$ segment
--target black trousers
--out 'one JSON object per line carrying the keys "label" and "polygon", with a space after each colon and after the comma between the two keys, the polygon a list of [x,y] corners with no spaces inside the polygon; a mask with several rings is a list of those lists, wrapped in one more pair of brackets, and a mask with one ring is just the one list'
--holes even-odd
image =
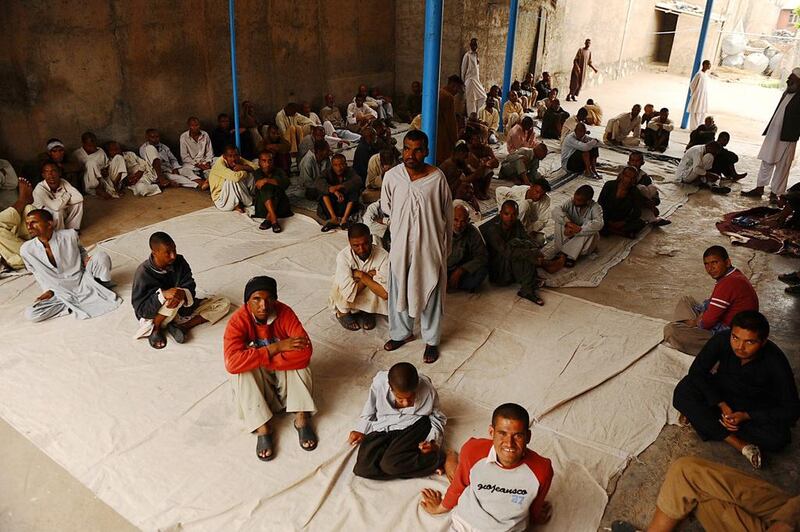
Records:
{"label": "black trousers", "polygon": [[[577,150],[568,158],[566,169],[571,172],[578,173],[586,172],[586,166],[583,157],[583,151]],[[592,158],[596,159],[599,155],[599,151],[598,148],[592,148],[589,152]]]}
{"label": "black trousers", "polygon": [[[778,451],[787,445],[790,441],[790,427],[776,424],[762,423],[752,420],[742,423],[737,432],[729,432],[720,422],[721,412],[718,406],[708,404],[702,391],[690,376],[686,376],[677,384],[673,397],[673,406],[686,417],[700,437],[705,440],[721,441],[730,435],[734,435],[767,451]],[[726,401],[735,411],[740,410],[747,411],[746,405],[737,404],[735,400]]]}
{"label": "black trousers", "polygon": [[373,432],[366,435],[360,445],[354,470],[354,474],[361,477],[378,480],[385,480],[397,478],[411,478],[428,476],[435,471],[440,462],[441,451],[424,454],[420,452],[418,447],[421,442],[426,440],[431,428],[429,417],[423,417],[407,429],[384,432]]}

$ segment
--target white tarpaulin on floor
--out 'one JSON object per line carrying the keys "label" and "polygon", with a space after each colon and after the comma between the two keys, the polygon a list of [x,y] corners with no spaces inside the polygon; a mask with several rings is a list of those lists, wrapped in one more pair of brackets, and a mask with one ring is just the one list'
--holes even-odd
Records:
{"label": "white tarpaulin on floor", "polygon": [[[494,289],[487,285],[480,294],[447,296],[441,359],[435,365],[421,367],[422,343],[418,340],[391,354],[381,348],[387,337],[385,319],[374,332],[342,330],[326,306],[336,252],[347,244],[344,233],[321,234],[316,223],[300,215],[286,221],[282,235],[259,231],[254,220],[208,208],[100,243],[114,261],[113,276],[125,304],[113,313],[85,322],[66,317],[38,324],[25,323],[22,310],[41,293],[31,276],[11,278],[0,285],[0,345],[0,415],[134,525],[147,530],[446,530],[447,517],[429,517],[417,504],[423,487],[447,488],[442,477],[386,482],[363,480],[351,475],[356,451],[346,444],[375,372],[401,360],[412,361],[436,383],[447,418],[446,444],[457,449],[469,436],[485,437],[492,408],[509,400],[525,405],[536,419],[531,447],[553,460],[556,475],[550,496],[555,512],[549,530],[595,531],[604,511],[608,480],[655,439],[674,412],[670,408],[671,389],[689,365],[685,356],[659,345],[664,322],[546,291],[544,308],[516,298],[514,288]],[[304,323],[315,347],[311,364],[319,413],[314,420],[321,441],[315,452],[302,451],[288,415],[277,420],[277,458],[265,464],[255,458],[255,437],[245,432],[235,414],[221,350],[225,322],[192,330],[190,343],[157,351],[131,337],[137,326],[129,301],[134,268],[148,255],[147,239],[154,229],[169,231],[193,268],[200,292],[224,295],[240,305],[245,282],[253,275],[273,275],[278,281],[280,299],[293,307]]]}

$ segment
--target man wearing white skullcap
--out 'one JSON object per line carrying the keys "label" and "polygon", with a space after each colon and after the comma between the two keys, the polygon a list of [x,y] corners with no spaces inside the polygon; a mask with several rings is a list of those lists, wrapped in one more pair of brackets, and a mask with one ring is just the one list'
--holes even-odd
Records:
{"label": "man wearing white skullcap", "polygon": [[757,185],[754,189],[741,193],[745,196],[760,198],[763,194],[765,185],[770,184],[770,203],[777,202],[779,196],[785,193],[797,142],[800,137],[800,96],[797,96],[800,85],[800,67],[795,67],[787,80],[787,87],[764,133],[765,138],[757,158],[762,161],[758,176]]}

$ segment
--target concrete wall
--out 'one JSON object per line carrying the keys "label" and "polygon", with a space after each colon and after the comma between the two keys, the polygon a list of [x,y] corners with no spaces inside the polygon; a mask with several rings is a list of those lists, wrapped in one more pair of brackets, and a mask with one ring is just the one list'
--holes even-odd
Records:
{"label": "concrete wall", "polygon": [[[79,5],[73,1],[18,0],[3,2],[5,24],[0,44],[0,157],[23,161],[33,159],[48,137],[59,136],[70,148],[77,147],[81,131],[93,130],[101,140],[113,138],[134,146],[142,142],[145,127],[159,127],[166,141],[174,146],[188,116],[197,114],[206,125],[213,125],[217,113],[232,109],[227,2],[216,0],[182,0],[175,2],[135,0],[83,0]],[[390,88],[394,85],[394,0],[367,3],[354,0],[240,0],[236,3],[239,97],[255,101],[262,116],[279,109],[286,101],[308,99],[320,104],[324,92],[333,91],[344,104],[362,83]]]}
{"label": "concrete wall", "polygon": [[[684,14],[678,16],[678,23],[669,62],[668,73],[687,76],[691,73],[696,52],[702,21],[701,17]],[[714,51],[720,35],[721,24],[712,21],[709,26],[705,41],[703,59],[709,59],[715,65]]]}

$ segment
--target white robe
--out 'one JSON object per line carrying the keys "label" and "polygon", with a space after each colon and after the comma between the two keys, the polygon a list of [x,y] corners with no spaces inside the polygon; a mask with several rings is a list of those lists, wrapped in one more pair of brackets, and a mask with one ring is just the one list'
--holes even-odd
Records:
{"label": "white robe", "polygon": [[389,286],[389,253],[384,250],[379,243],[373,243],[371,255],[363,262],[352,250],[349,245],[339,252],[336,259],[336,271],[329,301],[329,306],[342,312],[349,310],[358,310],[369,313],[388,315],[387,301],[374,294],[367,286],[360,291],[357,290],[357,284],[353,278],[352,271],[357,270],[364,272],[375,270],[377,274],[372,278],[388,292]]}
{"label": "white robe", "polygon": [[[78,148],[73,154],[75,159],[79,161],[83,167],[83,178],[85,191],[89,194],[94,194],[97,187],[102,186],[108,194],[114,197],[118,197],[115,186],[119,179],[126,175],[126,171],[124,163],[121,157],[116,156],[110,160],[103,149],[99,148],[94,152],[89,155],[84,148]],[[107,176],[102,175],[103,170],[107,170]]]}
{"label": "white robe", "polygon": [[158,178],[153,166],[130,150],[123,153],[123,157],[129,177],[140,171],[143,172],[139,180],[133,185],[127,187],[137,196],[149,196],[156,195],[161,193],[161,189],[157,184]]}
{"label": "white robe", "polygon": [[[436,167],[425,177],[412,181],[404,165],[400,163],[384,175],[380,203],[381,209],[390,219],[390,230],[392,242],[390,253],[390,268],[393,278],[397,280],[397,299],[396,312],[407,312],[410,317],[420,317],[431,296],[438,286],[446,287],[447,271],[447,258],[450,252],[453,227],[453,210],[451,193],[444,174]],[[438,291],[443,298],[445,289]]]}
{"label": "white robe", "polygon": [[707,101],[708,97],[707,93],[708,75],[702,71],[698,71],[690,84],[691,97],[689,105],[689,111],[691,120],[690,127],[692,131],[697,128],[699,124],[703,123],[708,107]]}
{"label": "white robe", "polygon": [[795,153],[797,142],[780,141],[780,137],[787,107],[790,101],[795,98],[797,93],[791,94],[785,93],[776,109],[773,117],[768,126],[758,157],[762,161],[756,185],[762,187],[770,184],[772,194],[780,195],[784,194],[788,183],[788,179]]}
{"label": "white robe", "polygon": [[[554,251],[563,253],[571,259],[576,260],[581,256],[591,254],[596,247],[599,236],[599,231],[603,228],[604,224],[602,207],[592,199],[586,207],[576,207],[570,198],[553,212],[552,216],[555,223],[554,232]],[[570,221],[582,227],[581,231],[575,235],[568,237],[565,233],[565,224]]]}
{"label": "white robe", "polygon": [[462,78],[464,82],[464,89],[467,112],[468,116],[482,108],[485,104],[486,96],[486,91],[480,80],[479,63],[478,54],[470,50],[465,53],[462,59],[461,70]]}
{"label": "white robe", "polygon": [[18,186],[18,176],[9,161],[0,159],[0,189],[16,189]]}
{"label": "white robe", "polygon": [[496,192],[496,200],[499,208],[505,201],[512,200],[516,202],[518,206],[518,218],[522,223],[526,231],[530,234],[542,232],[547,223],[550,218],[550,209],[551,201],[549,195],[544,194],[539,201],[535,201],[525,198],[530,185],[518,185],[510,187],[497,187]]}
{"label": "white robe", "polygon": [[60,184],[54,193],[44,180],[39,183],[33,188],[33,204],[35,208],[48,210],[54,217],[54,229],[80,229],[83,215],[83,195],[67,181],[61,178]]}
{"label": "white robe", "polygon": [[[63,310],[47,317],[64,314],[69,310],[79,319],[86,319],[100,316],[117,308],[123,302],[114,292],[101,285],[95,278],[93,274],[109,276],[110,270],[110,260],[105,252],[97,251],[93,253],[88,265],[84,266],[85,251],[80,245],[77,232],[73,230],[60,230],[54,232],[49,242],[57,266],[53,266],[49,261],[44,245],[37,237],[22,244],[20,253],[27,269],[32,273],[43,291],[51,291],[55,294],[51,299],[36,303],[27,310],[30,319],[42,314],[42,307],[64,306]],[[101,280],[110,281],[110,277]]]}
{"label": "white robe", "polygon": [[704,177],[713,164],[714,158],[711,154],[705,153],[705,145],[698,145],[688,149],[684,154],[676,169],[676,178],[683,183],[693,183],[699,179],[705,183]]}

